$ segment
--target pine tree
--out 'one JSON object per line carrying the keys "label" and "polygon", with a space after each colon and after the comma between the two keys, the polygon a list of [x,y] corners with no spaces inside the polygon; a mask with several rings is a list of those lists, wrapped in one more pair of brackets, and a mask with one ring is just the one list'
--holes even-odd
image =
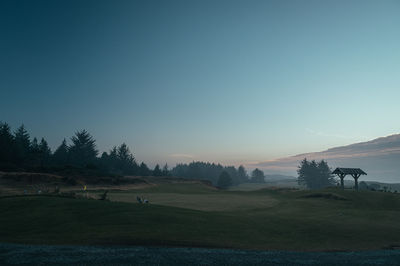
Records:
{"label": "pine tree", "polygon": [[38,141],[36,137],[35,136],[30,145],[30,151],[32,154],[36,154],[39,153],[39,146]]}
{"label": "pine tree", "polygon": [[6,123],[4,123],[0,122],[0,163],[10,163],[14,161],[16,156],[15,151],[15,145],[14,136],[12,135],[10,126]]}
{"label": "pine tree", "polygon": [[139,174],[142,176],[149,176],[151,171],[150,170],[144,162],[143,161],[140,165],[139,170]]}
{"label": "pine tree", "polygon": [[162,173],[163,176],[169,176],[170,174],[168,168],[168,164],[166,163],[163,168]]}
{"label": "pine tree", "polygon": [[251,181],[255,183],[264,183],[265,181],[265,177],[264,172],[260,170],[257,168],[254,170],[253,170],[251,178]]}
{"label": "pine tree", "polygon": [[15,131],[15,138],[14,136],[15,141],[18,164],[24,164],[27,159],[28,159],[30,150],[30,137],[28,133],[23,124]]}
{"label": "pine tree", "polygon": [[329,167],[327,163],[323,160],[317,163],[315,160],[309,161],[306,158],[301,161],[297,171],[298,173],[298,183],[307,187],[311,189],[317,189],[326,187],[330,186],[334,184],[334,180]]}
{"label": "pine tree", "polygon": [[118,159],[125,162],[129,163],[133,163],[134,159],[134,158],[131,152],[130,151],[128,146],[124,143],[118,147],[117,154]]}
{"label": "pine tree", "polygon": [[238,175],[240,182],[240,183],[244,183],[249,181],[246,171],[244,167],[245,166],[240,165],[237,171],[238,171]]}
{"label": "pine tree", "polygon": [[162,172],[159,165],[157,164],[154,169],[153,172],[153,176],[162,176]]}
{"label": "pine tree", "polygon": [[40,152],[39,145],[38,141],[36,137],[34,137],[30,144],[28,160],[27,159],[26,166],[30,165],[28,166],[32,167],[36,167],[40,165]]}
{"label": "pine tree", "polygon": [[95,141],[91,135],[85,130],[75,132],[75,136],[71,137],[72,144],[69,149],[70,154],[70,158],[73,164],[80,166],[86,166],[89,164],[94,163],[97,158],[98,152],[96,148]]}
{"label": "pine tree", "polygon": [[40,166],[43,167],[47,165],[51,156],[51,150],[48,145],[47,141],[43,138],[42,138],[40,143],[39,146],[40,162]]}
{"label": "pine tree", "polygon": [[232,185],[232,179],[229,174],[225,171],[223,171],[220,175],[218,179],[217,186],[222,189],[225,189]]}
{"label": "pine tree", "polygon": [[133,155],[130,151],[128,146],[124,143],[117,148],[117,156],[118,162],[117,167],[121,170],[123,174],[135,174],[137,166]]}
{"label": "pine tree", "polygon": [[53,161],[53,162],[55,165],[64,166],[68,164],[69,155],[68,151],[68,147],[66,141],[66,139],[64,139],[61,144],[55,151],[52,157]]}

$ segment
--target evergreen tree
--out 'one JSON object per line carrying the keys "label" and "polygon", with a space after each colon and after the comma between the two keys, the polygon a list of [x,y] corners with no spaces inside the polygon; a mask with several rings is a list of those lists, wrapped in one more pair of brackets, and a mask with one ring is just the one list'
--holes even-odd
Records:
{"label": "evergreen tree", "polygon": [[317,163],[315,160],[309,161],[305,158],[305,159],[301,161],[298,170],[298,183],[307,187],[311,189],[317,189],[326,187],[330,186],[334,184],[334,180],[329,167],[327,163],[323,160]]}
{"label": "evergreen tree", "polygon": [[131,152],[130,151],[128,146],[124,143],[118,147],[117,154],[118,159],[122,161],[132,163],[134,160],[134,158]]}
{"label": "evergreen tree", "polygon": [[14,161],[15,161],[15,155],[16,157],[15,150],[15,145],[14,136],[12,135],[10,126],[6,123],[4,123],[0,122],[0,163],[10,163]]}
{"label": "evergreen tree", "polygon": [[107,152],[103,152],[100,158],[103,162],[104,162],[108,161],[109,157],[108,153]]}
{"label": "evergreen tree", "polygon": [[53,163],[60,166],[64,166],[68,164],[69,155],[68,151],[68,147],[65,139],[64,139],[61,144],[55,151],[52,158],[53,159]]}
{"label": "evergreen tree", "polygon": [[162,176],[162,172],[159,165],[157,164],[154,169],[153,172],[153,176]]}
{"label": "evergreen tree", "polygon": [[117,147],[115,145],[110,151],[108,155],[105,151],[102,155],[100,159],[101,167],[109,172],[116,174],[126,174],[131,175],[138,174],[139,170],[138,171],[139,166],[137,164],[133,155],[130,151],[129,147],[124,143]]}
{"label": "evergreen tree", "polygon": [[36,137],[35,136],[30,145],[30,152],[34,154],[38,154],[39,152],[39,145],[38,141]]}
{"label": "evergreen tree", "polygon": [[168,168],[168,164],[166,163],[163,168],[162,173],[163,176],[169,176],[170,174]]}
{"label": "evergreen tree", "polygon": [[95,162],[96,161],[98,152],[96,148],[95,141],[91,135],[85,130],[75,132],[75,136],[71,137],[72,144],[69,148],[70,155],[70,159],[73,164],[81,166],[86,166]]}
{"label": "evergreen tree", "polygon": [[137,166],[133,155],[130,151],[128,146],[124,143],[118,147],[116,155],[117,155],[118,163],[117,167],[125,174],[135,174]]}
{"label": "evergreen tree", "polygon": [[108,164],[111,169],[115,170],[117,168],[118,160],[118,154],[117,147],[115,146],[110,150],[108,158]]}
{"label": "evergreen tree", "polygon": [[254,170],[253,170],[251,178],[251,181],[255,183],[264,183],[265,181],[265,177],[264,172],[260,170],[257,168]]}
{"label": "evergreen tree", "polygon": [[174,168],[170,170],[170,175],[184,178],[199,179],[207,180],[211,181],[215,185],[217,185],[218,179],[220,174],[224,171],[228,172],[231,177],[233,184],[238,184],[246,182],[250,182],[243,166],[240,168],[241,172],[234,167],[230,166],[225,167],[219,164],[200,162],[192,162],[189,164],[177,164]]}
{"label": "evergreen tree", "polygon": [[29,155],[29,163],[25,163],[31,167],[36,167],[40,165],[40,152],[39,145],[38,141],[36,137],[34,137],[30,144]]}
{"label": "evergreen tree", "polygon": [[240,165],[238,169],[238,175],[240,182],[240,183],[244,183],[249,181],[246,171],[244,167],[245,166]]}
{"label": "evergreen tree", "polygon": [[140,165],[139,170],[139,174],[142,176],[149,176],[151,172],[151,171],[143,161]]}
{"label": "evergreen tree", "polygon": [[29,157],[30,149],[30,138],[29,134],[25,128],[23,124],[15,131],[15,138],[14,136],[15,141],[17,157],[18,161],[17,163],[23,165],[28,158]]}
{"label": "evergreen tree", "polygon": [[40,143],[39,146],[39,152],[40,166],[43,167],[47,165],[48,165],[49,160],[51,156],[51,150],[48,145],[47,141],[43,138],[42,138]]}
{"label": "evergreen tree", "polygon": [[232,180],[228,172],[224,171],[220,174],[220,175],[218,179],[217,186],[220,188],[225,189],[232,185]]}

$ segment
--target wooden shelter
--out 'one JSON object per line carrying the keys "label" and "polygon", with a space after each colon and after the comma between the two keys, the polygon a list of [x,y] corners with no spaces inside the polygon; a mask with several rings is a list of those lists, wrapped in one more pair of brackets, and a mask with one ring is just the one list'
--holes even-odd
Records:
{"label": "wooden shelter", "polygon": [[341,182],[341,186],[344,190],[344,179],[346,175],[350,175],[354,178],[355,182],[355,189],[358,190],[358,178],[362,175],[368,175],[364,171],[359,168],[337,168],[331,173],[335,175],[336,175],[340,178]]}

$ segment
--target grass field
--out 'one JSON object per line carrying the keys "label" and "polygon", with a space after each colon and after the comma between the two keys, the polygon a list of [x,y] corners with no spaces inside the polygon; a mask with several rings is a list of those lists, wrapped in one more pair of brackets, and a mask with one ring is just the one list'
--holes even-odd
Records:
{"label": "grass field", "polygon": [[137,196],[148,199],[152,205],[153,204],[178,207],[196,210],[209,211],[217,211],[221,212],[232,211],[244,211],[254,209],[269,208],[280,202],[267,194],[251,194],[247,193],[218,191],[215,188],[194,183],[190,184],[166,184],[144,189],[113,192],[109,193],[109,197],[111,201],[137,203]]}
{"label": "grass field", "polygon": [[[44,244],[76,244],[161,245],[184,246],[221,247],[254,249],[303,250],[355,250],[388,248],[400,246],[400,195],[392,193],[343,191],[335,189],[316,191],[299,191],[280,189],[265,189],[254,191],[220,191],[206,185],[175,183],[137,189],[109,192],[111,201],[65,198],[54,196],[27,196],[5,197],[0,199],[0,242]],[[140,204],[136,202],[136,196],[143,196],[150,200],[151,204]],[[91,196],[101,191],[90,191]]]}

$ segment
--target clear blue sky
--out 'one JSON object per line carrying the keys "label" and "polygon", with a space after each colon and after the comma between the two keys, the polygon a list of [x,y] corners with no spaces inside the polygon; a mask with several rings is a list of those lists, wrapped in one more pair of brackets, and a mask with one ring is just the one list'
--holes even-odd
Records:
{"label": "clear blue sky", "polygon": [[76,130],[87,129],[96,139],[99,150],[106,151],[115,145],[126,141],[139,161],[143,160],[150,165],[167,162],[172,164],[194,160],[212,161],[230,164],[260,161],[347,144],[400,132],[400,1],[216,1],[80,1],[0,1],[0,120],[8,122],[14,129],[23,122],[34,137],[45,137],[53,148],[59,145],[64,137],[70,138]]}

